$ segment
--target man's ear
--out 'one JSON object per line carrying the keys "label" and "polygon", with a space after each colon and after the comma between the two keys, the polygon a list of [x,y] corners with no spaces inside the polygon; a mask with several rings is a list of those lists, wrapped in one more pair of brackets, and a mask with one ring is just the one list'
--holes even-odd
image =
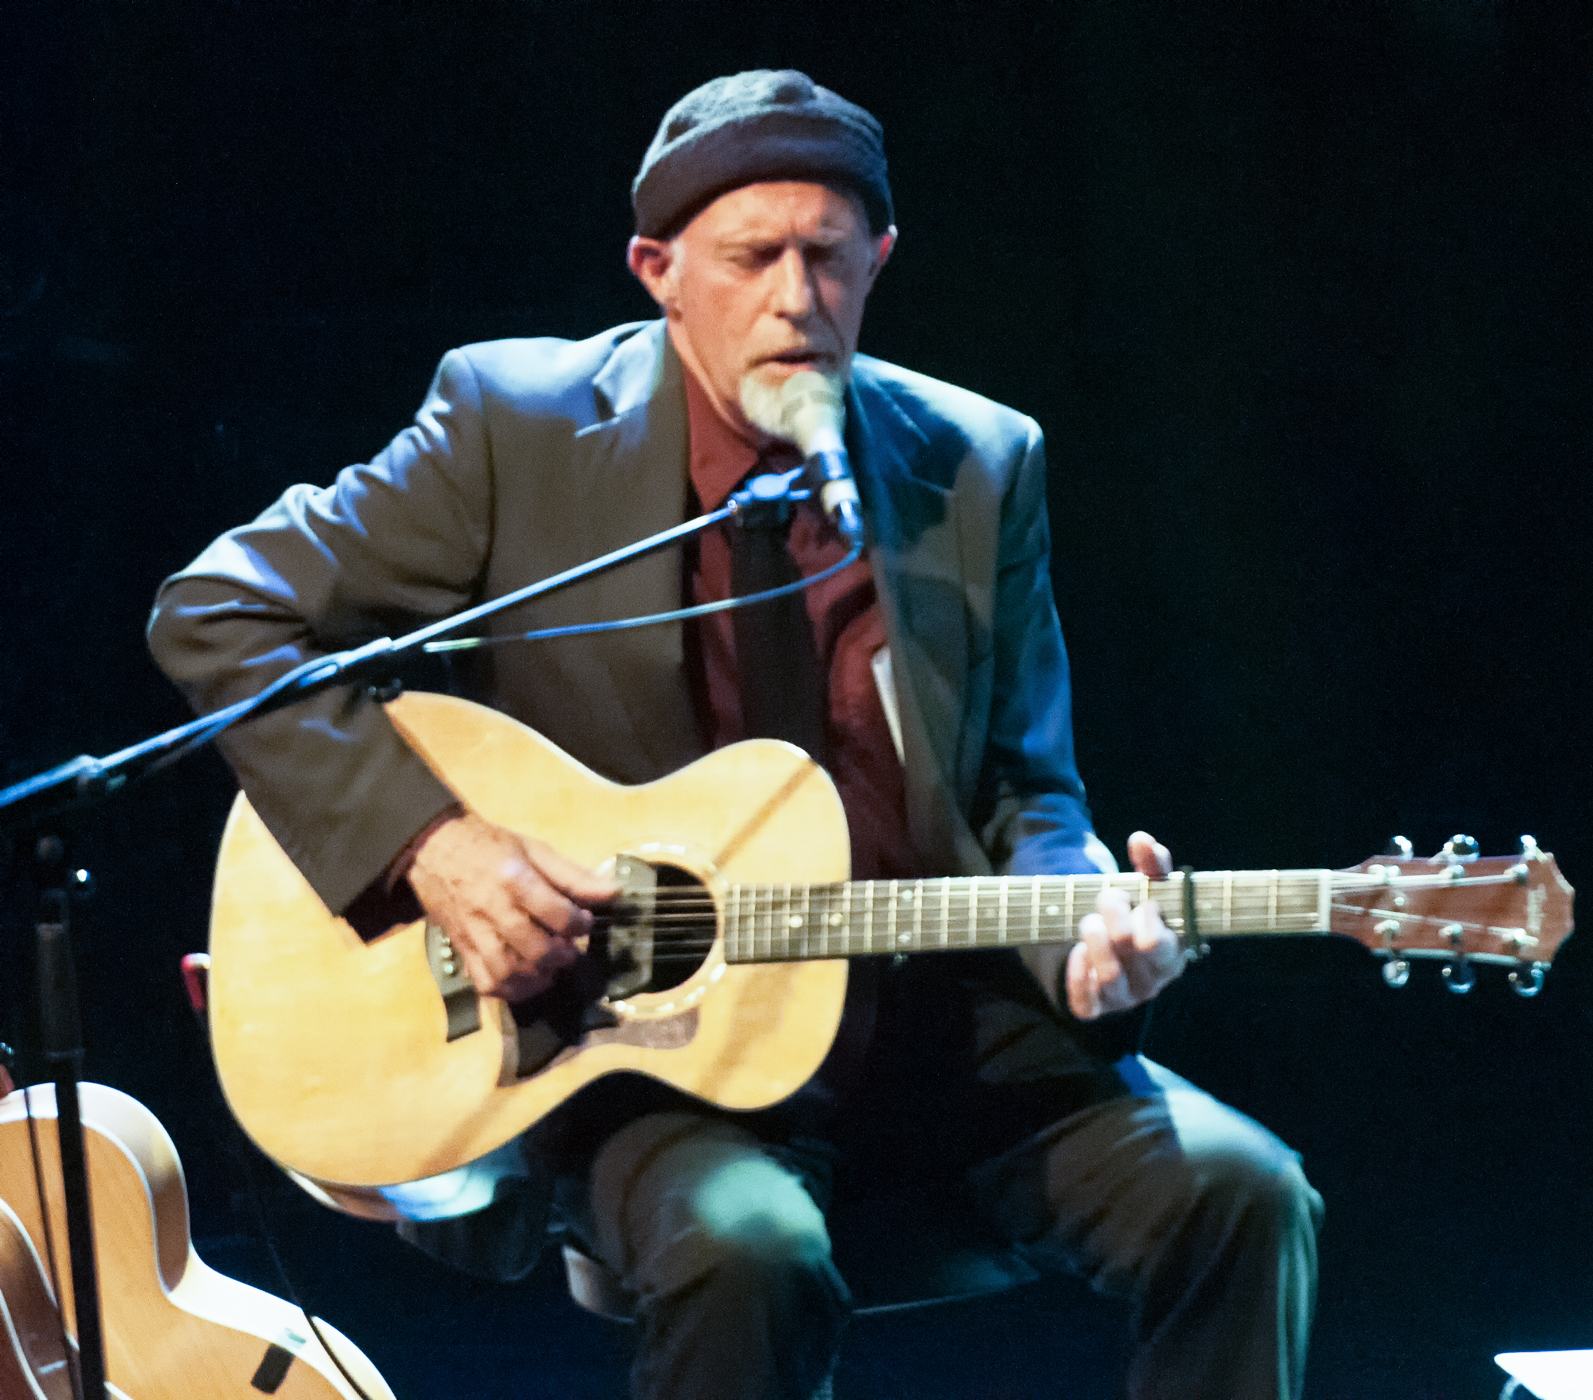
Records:
{"label": "man's ear", "polygon": [[899,236],[897,227],[893,224],[888,227],[886,231],[873,241],[873,260],[869,277],[875,277],[882,270],[892,253],[898,241]]}
{"label": "man's ear", "polygon": [[657,303],[666,311],[670,309],[675,296],[677,253],[674,243],[638,235],[632,237],[627,248],[627,264]]}

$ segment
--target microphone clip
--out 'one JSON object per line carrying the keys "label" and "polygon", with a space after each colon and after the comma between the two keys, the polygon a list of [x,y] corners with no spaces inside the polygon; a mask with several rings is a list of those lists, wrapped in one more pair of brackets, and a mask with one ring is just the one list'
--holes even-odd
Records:
{"label": "microphone clip", "polygon": [[800,466],[785,473],[769,473],[749,478],[741,489],[730,495],[729,504],[737,525],[742,528],[769,529],[783,528],[789,525],[797,503],[810,499],[812,492],[800,484],[806,467]]}

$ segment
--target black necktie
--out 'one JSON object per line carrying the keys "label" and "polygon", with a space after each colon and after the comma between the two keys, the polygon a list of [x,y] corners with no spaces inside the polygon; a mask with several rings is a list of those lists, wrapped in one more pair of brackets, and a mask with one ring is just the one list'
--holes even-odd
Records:
{"label": "black necktie", "polygon": [[[825,761],[825,701],[804,594],[799,591],[778,599],[734,610],[732,617],[744,737],[771,737],[793,742],[821,764]],[[731,586],[737,597],[795,582],[800,576],[786,545],[794,508],[789,502],[762,502],[741,511],[731,529]]]}

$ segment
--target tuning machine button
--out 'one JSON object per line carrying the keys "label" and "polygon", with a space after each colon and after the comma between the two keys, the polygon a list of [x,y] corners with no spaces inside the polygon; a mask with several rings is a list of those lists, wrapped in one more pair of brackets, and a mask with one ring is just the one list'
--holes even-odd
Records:
{"label": "tuning machine button", "polygon": [[1411,963],[1403,958],[1395,958],[1385,962],[1382,967],[1382,976],[1388,987],[1396,989],[1403,988],[1409,981],[1411,970]]}
{"label": "tuning machine button", "polygon": [[1397,859],[1408,861],[1413,858],[1413,846],[1410,840],[1401,834],[1391,837],[1384,854]]}
{"label": "tuning machine button", "polygon": [[1464,995],[1470,992],[1475,985],[1475,974],[1470,964],[1462,954],[1453,961],[1445,964],[1441,972],[1450,991],[1458,995]]}
{"label": "tuning machine button", "polygon": [[1527,967],[1518,967],[1509,973],[1508,980],[1515,993],[1522,998],[1531,998],[1537,996],[1543,987],[1544,979],[1544,963],[1534,963]]}
{"label": "tuning machine button", "polygon": [[1435,859],[1453,862],[1474,862],[1479,856],[1479,845],[1475,838],[1462,834],[1456,834],[1445,843]]}

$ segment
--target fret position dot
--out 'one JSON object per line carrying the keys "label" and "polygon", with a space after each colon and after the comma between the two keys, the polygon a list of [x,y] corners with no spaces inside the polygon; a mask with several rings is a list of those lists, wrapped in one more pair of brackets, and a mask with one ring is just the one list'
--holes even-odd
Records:
{"label": "fret position dot", "polygon": [[832,927],[838,927],[842,925],[844,921],[844,916],[839,912],[832,912],[828,921]]}
{"label": "fret position dot", "polygon": [[804,921],[801,915],[791,915],[788,920],[788,924],[791,929],[797,929],[802,927]]}
{"label": "fret position dot", "polygon": [[1048,916],[1054,917],[1059,915],[1060,911],[1060,907],[1055,904],[1047,905],[1045,911]]}
{"label": "fret position dot", "polygon": [[910,934],[904,932],[899,934],[897,940],[899,944],[904,945],[910,943],[911,939]]}

